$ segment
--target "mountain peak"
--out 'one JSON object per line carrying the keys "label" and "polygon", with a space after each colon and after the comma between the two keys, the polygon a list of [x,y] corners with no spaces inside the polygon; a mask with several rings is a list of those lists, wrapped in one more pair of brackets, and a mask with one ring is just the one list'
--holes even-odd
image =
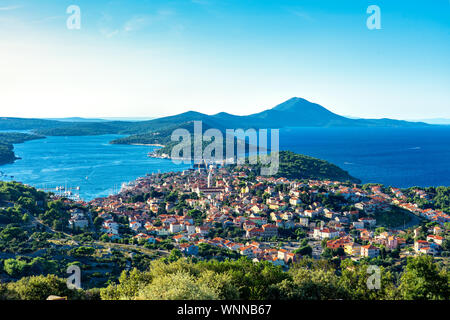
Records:
{"label": "mountain peak", "polygon": [[322,106],[319,105],[315,103],[313,103],[305,99],[297,97],[294,97],[274,107],[272,110],[283,111],[294,112],[310,110],[315,110],[315,111],[319,110],[323,111],[325,110],[332,113]]}

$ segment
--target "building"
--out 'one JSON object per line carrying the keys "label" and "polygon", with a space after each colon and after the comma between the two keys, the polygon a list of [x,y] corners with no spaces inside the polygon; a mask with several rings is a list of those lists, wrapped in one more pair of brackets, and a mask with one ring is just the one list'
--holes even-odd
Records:
{"label": "building", "polygon": [[372,245],[367,245],[365,246],[361,246],[361,256],[372,258],[376,257],[378,256],[380,252],[379,248]]}
{"label": "building", "polygon": [[177,233],[182,231],[183,229],[183,225],[182,225],[178,223],[172,223],[169,225],[169,229],[171,233]]}
{"label": "building", "polygon": [[339,232],[336,230],[332,228],[314,228],[314,230],[313,237],[320,240],[328,238],[328,239],[332,238],[337,237],[339,236]]}
{"label": "building", "polygon": [[416,240],[414,244],[414,249],[416,253],[430,254],[433,255],[437,254],[439,246],[435,243],[434,242],[430,242],[423,240]]}
{"label": "building", "polygon": [[442,236],[436,235],[429,235],[427,236],[427,240],[428,242],[432,241],[437,244],[441,246],[442,246],[442,245],[444,238]]}
{"label": "building", "polygon": [[210,227],[206,226],[197,226],[195,230],[196,230],[196,233],[198,233],[202,235],[207,235],[209,233]]}
{"label": "building", "polygon": [[264,232],[265,231],[261,228],[253,227],[246,230],[246,237],[248,238],[257,237],[261,237]]}
{"label": "building", "polygon": [[187,243],[183,243],[179,245],[179,247],[180,251],[186,255],[197,255],[199,250],[199,247],[196,245],[191,244]]}
{"label": "building", "polygon": [[270,238],[278,235],[278,227],[274,225],[270,224],[265,224],[262,226],[263,232],[262,236],[266,238]]}
{"label": "building", "polygon": [[69,224],[69,228],[74,229],[78,229],[76,228],[82,229],[87,228],[89,224],[88,220],[86,217],[84,212],[78,209],[75,209],[75,210],[71,212],[71,217],[69,221],[68,222]]}
{"label": "building", "polygon": [[302,203],[302,201],[297,197],[292,197],[289,199],[289,203],[294,206],[295,206]]}
{"label": "building", "polygon": [[376,219],[368,217],[365,217],[357,219],[361,222],[363,222],[363,224],[368,226],[369,227],[375,227],[376,225]]}
{"label": "building", "polygon": [[353,256],[357,256],[361,255],[361,245],[353,242],[354,243],[349,243],[344,246],[344,250],[347,255]]}

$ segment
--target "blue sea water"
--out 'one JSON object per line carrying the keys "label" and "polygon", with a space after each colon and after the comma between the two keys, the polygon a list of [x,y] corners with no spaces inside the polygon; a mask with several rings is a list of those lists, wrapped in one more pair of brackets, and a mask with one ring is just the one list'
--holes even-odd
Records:
{"label": "blue sea water", "polygon": [[190,165],[177,165],[166,159],[150,158],[146,155],[157,147],[149,146],[119,145],[109,144],[110,141],[124,136],[121,135],[101,135],[99,136],[65,137],[48,137],[44,139],[28,141],[14,146],[16,156],[22,158],[14,163],[0,166],[0,171],[4,173],[0,180],[16,180],[40,188],[55,188],[60,185],[69,188],[80,187],[79,194],[82,199],[89,200],[103,196],[107,196],[119,190],[122,184],[129,182],[148,173],[164,172],[182,170],[191,167]]}
{"label": "blue sea water", "polygon": [[288,128],[280,130],[280,150],[290,150],[322,159],[332,162],[366,183],[371,182],[400,187],[421,186],[437,186],[441,185],[450,186],[450,126],[434,126],[436,127],[410,128]]}
{"label": "blue sea water", "polygon": [[[401,187],[450,185],[450,126],[438,126],[426,128],[288,128],[280,130],[280,150],[289,150],[327,160],[339,166],[364,182],[372,182]],[[177,165],[168,160],[147,157],[147,153],[156,148],[150,146],[116,145],[108,143],[122,135],[102,135],[100,136],[65,137],[50,137],[40,140],[35,140],[15,145],[15,154],[22,159],[12,164],[0,166],[0,170],[4,175],[0,179],[9,180],[13,179],[40,188],[53,188],[57,186],[80,187],[79,195],[86,200],[111,194],[119,189],[122,183],[131,181],[148,173],[159,172],[178,171],[191,167],[190,165]]]}

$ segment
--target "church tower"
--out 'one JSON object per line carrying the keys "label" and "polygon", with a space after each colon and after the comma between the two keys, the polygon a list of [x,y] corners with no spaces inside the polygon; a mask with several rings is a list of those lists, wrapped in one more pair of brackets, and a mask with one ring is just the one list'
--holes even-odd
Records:
{"label": "church tower", "polygon": [[207,187],[210,188],[211,188],[212,176],[212,169],[210,169],[208,174],[207,181]]}

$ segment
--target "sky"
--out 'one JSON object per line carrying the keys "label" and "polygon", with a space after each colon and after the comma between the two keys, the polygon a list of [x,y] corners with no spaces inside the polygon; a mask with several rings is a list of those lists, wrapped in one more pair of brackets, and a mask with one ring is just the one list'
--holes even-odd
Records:
{"label": "sky", "polygon": [[[373,0],[369,1],[355,0],[149,0],[109,0],[43,0],[23,1],[0,0],[0,116],[28,117],[158,117],[193,110],[209,114],[221,112],[243,115],[263,111],[293,97],[301,97],[320,104],[338,114],[354,117],[408,119],[450,118],[450,0]],[[80,29],[68,29],[67,21],[72,15],[66,9],[73,4],[80,8]],[[374,12],[366,13],[369,5],[377,5],[380,11],[380,29],[368,29],[367,22]]]}

